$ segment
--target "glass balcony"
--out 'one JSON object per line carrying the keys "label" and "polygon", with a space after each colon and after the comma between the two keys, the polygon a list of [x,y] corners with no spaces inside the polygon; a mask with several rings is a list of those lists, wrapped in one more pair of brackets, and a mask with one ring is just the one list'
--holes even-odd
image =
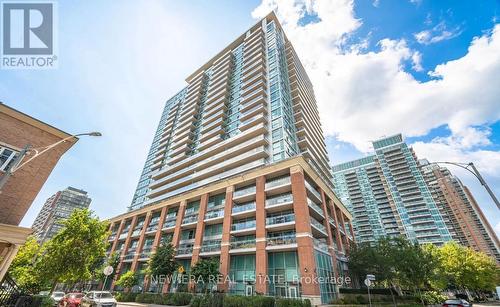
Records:
{"label": "glass balcony", "polygon": [[307,181],[305,181],[305,185],[308,190],[315,196],[316,196],[318,200],[321,200],[321,194]]}
{"label": "glass balcony", "polygon": [[289,194],[281,195],[277,197],[270,198],[266,200],[266,207],[281,205],[281,204],[293,202],[293,197],[291,193]]}
{"label": "glass balcony", "polygon": [[175,227],[176,223],[176,219],[173,219],[169,220],[168,221],[166,220],[163,226],[163,229],[173,227]]}
{"label": "glass balcony", "polygon": [[267,246],[273,246],[284,245],[295,244],[296,242],[296,236],[294,232],[292,233],[284,233],[279,235],[273,236],[268,236],[267,239]]}
{"label": "glass balcony", "polygon": [[188,255],[192,254],[193,250],[193,246],[180,246],[177,250],[176,254],[179,255]]}
{"label": "glass balcony", "polygon": [[323,232],[326,233],[327,233],[325,226],[321,223],[315,219],[311,217],[310,219],[311,223],[311,225]]}
{"label": "glass balcony", "polygon": [[156,223],[157,224],[150,225],[147,227],[146,232],[153,232],[157,230],[158,228],[158,224]]}
{"label": "glass balcony", "polygon": [[288,214],[281,215],[279,216],[267,217],[266,220],[266,225],[274,225],[286,223],[295,221],[295,216],[292,212]]}
{"label": "glass balcony", "polygon": [[230,244],[231,249],[239,249],[254,248],[256,247],[256,243],[255,239],[250,239],[252,240],[244,240],[232,241]]}
{"label": "glass balcony", "polygon": [[256,223],[255,220],[251,220],[249,221],[248,221],[236,223],[231,226],[231,230],[233,231],[237,231],[254,228],[256,227]]}
{"label": "glass balcony", "polygon": [[221,250],[221,241],[215,241],[210,242],[206,242],[207,244],[204,243],[201,248],[200,252],[202,253],[217,252]]}
{"label": "glass balcony", "polygon": [[116,236],[116,232],[115,234],[111,234],[109,238],[108,237],[108,241],[112,241],[115,240]]}
{"label": "glass balcony", "polygon": [[309,207],[310,207],[317,213],[321,216],[324,217],[324,215],[323,211],[319,205],[318,205],[308,198],[307,201]]}
{"label": "glass balcony", "polygon": [[252,187],[246,187],[248,188],[241,189],[234,191],[233,196],[235,198],[251,194],[255,194],[256,192],[256,187],[254,186],[250,186]]}
{"label": "glass balcony", "polygon": [[286,185],[291,184],[291,180],[289,176],[285,177],[283,177],[271,180],[271,181],[266,182],[265,187],[266,190],[274,187]]}
{"label": "glass balcony", "polygon": [[121,235],[119,237],[120,241],[122,239],[125,239],[128,235],[128,230],[126,231],[121,233]]}
{"label": "glass balcony", "polygon": [[218,209],[220,210],[215,210],[207,212],[205,215],[205,219],[213,219],[221,217],[225,216],[224,215],[224,209]]}
{"label": "glass balcony", "polygon": [[141,234],[142,228],[138,229],[135,229],[132,234],[132,237],[139,236]]}
{"label": "glass balcony", "polygon": [[327,219],[329,219],[329,223],[333,226],[336,227],[336,224],[334,218],[330,217]]}
{"label": "glass balcony", "polygon": [[190,215],[183,218],[182,222],[182,226],[183,225],[191,223],[196,223],[198,220],[198,214],[193,214],[195,215]]}
{"label": "glass balcony", "polygon": [[123,257],[123,261],[132,261],[134,259],[135,255],[135,253],[130,253],[128,254]]}
{"label": "glass balcony", "polygon": [[326,242],[326,240],[316,239],[318,238],[313,238],[313,243],[315,247],[322,251],[327,252],[328,252],[328,246]]}
{"label": "glass balcony", "polygon": [[246,211],[255,210],[256,208],[256,203],[254,202],[251,202],[240,205],[235,205],[232,209],[232,213],[234,214]]}

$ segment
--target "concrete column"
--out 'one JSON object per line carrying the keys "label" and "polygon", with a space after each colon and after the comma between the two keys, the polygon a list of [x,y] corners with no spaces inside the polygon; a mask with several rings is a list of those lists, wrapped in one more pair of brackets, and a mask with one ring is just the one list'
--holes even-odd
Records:
{"label": "concrete column", "polygon": [[228,292],[228,283],[226,282],[230,267],[230,257],[229,253],[230,247],[230,235],[232,219],[231,217],[233,204],[233,198],[234,186],[228,186],[226,189],[225,203],[224,214],[223,227],[221,245],[220,264],[220,268],[219,270],[222,276],[222,282],[218,286],[219,291]]}
{"label": "concrete column", "polygon": [[[181,233],[181,226],[185,211],[186,204],[186,200],[184,200],[180,202],[179,208],[177,213],[176,224],[173,235],[172,240],[172,247],[177,248],[179,241]],[[167,282],[165,282],[162,289],[162,293],[167,293],[169,290],[170,284]]]}
{"label": "concrete column", "polygon": [[[128,249],[131,239],[131,235],[136,224],[137,220],[137,215],[132,218],[130,229],[129,230],[123,246],[123,250],[121,252],[120,257],[120,261],[117,267],[115,276],[111,286],[111,289],[113,289],[118,278],[121,274],[121,270],[123,265],[123,258],[125,255]],[[121,222],[126,224],[126,221]],[[120,226],[121,227],[124,225]]]}
{"label": "concrete column", "polygon": [[148,225],[152,215],[152,211],[148,211],[146,215],[142,229],[139,238],[138,244],[136,249],[135,254],[131,267],[132,270],[135,271],[138,265],[138,261],[143,245],[145,239],[145,235],[146,229]]}
{"label": "concrete column", "polygon": [[15,244],[11,244],[11,246],[7,247],[7,251],[5,254],[3,259],[1,259],[0,264],[0,281],[3,280],[3,279],[16,255],[20,247],[20,245]]}
{"label": "concrete column", "polygon": [[265,202],[266,198],[265,193],[265,184],[266,180],[265,176],[256,177],[256,272],[255,270],[256,279],[255,292],[261,294],[268,294],[267,285],[265,276],[268,274],[268,268],[266,248],[266,217]]}
{"label": "concrete column", "polygon": [[209,194],[207,193],[203,195],[202,194],[198,214],[198,222],[196,228],[195,235],[195,239],[193,248],[193,252],[191,262],[191,266],[194,266],[198,262],[199,258],[200,251],[203,239],[203,235],[205,223],[204,222],[209,196]]}
{"label": "concrete column", "polygon": [[167,207],[163,207],[161,211],[160,218],[158,225],[158,228],[156,232],[155,237],[152,248],[152,252],[156,251],[160,244],[162,235],[162,230],[166,215],[167,211]]}
{"label": "concrete column", "polygon": [[312,238],[309,209],[307,203],[307,195],[305,185],[305,179],[303,169],[298,166],[290,168],[293,199],[293,207],[295,216],[297,244],[297,250],[299,262],[299,273],[302,280],[301,286],[303,297],[308,298],[313,302],[317,302],[320,297],[320,292],[319,285],[312,283],[316,276],[316,266],[314,254],[314,247]]}
{"label": "concrete column", "polygon": [[119,236],[120,236],[124,226],[125,222],[125,220],[121,220],[119,227],[117,231],[116,236],[112,244],[112,247],[110,255],[113,254],[113,253],[115,250],[119,240]]}
{"label": "concrete column", "polygon": [[[324,191],[321,191],[322,204],[322,208],[325,216],[325,221],[324,226],[326,227],[328,236],[327,240],[328,248],[330,255],[332,259],[332,263],[336,278],[338,277],[337,266],[337,261],[335,252],[334,245],[332,230],[330,225],[329,220],[330,215],[327,208],[328,207],[329,207],[331,212],[332,210],[329,201],[327,201]],[[338,287],[337,290],[338,292]]]}

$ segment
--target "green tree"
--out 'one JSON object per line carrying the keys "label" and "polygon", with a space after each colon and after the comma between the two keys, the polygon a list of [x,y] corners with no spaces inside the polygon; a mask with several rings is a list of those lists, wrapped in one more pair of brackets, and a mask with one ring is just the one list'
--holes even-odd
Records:
{"label": "green tree", "polygon": [[34,237],[29,237],[23,246],[20,248],[9,269],[9,273],[19,286],[24,290],[32,294],[38,294],[41,290],[49,288],[50,285],[45,277],[41,272],[41,261],[43,257],[42,251],[42,247]]}
{"label": "green tree", "polygon": [[[95,279],[104,282],[106,281],[105,289],[109,287],[106,285],[110,285],[116,273],[117,268],[120,261],[120,257],[119,253],[115,252],[114,252],[107,258],[105,258],[101,265],[96,269],[94,273]],[[105,274],[104,273],[104,268],[108,266],[111,266],[113,269],[113,273],[111,274],[106,278]]]}
{"label": "green tree", "polygon": [[130,292],[131,288],[138,284],[139,281],[137,275],[132,271],[128,271],[120,276],[118,280],[116,281],[116,285],[120,286],[124,288]]}
{"label": "green tree", "polygon": [[63,227],[52,239],[45,243],[42,267],[43,274],[52,282],[51,292],[57,283],[62,282],[70,284],[91,279],[93,271],[97,265],[104,257],[107,245],[106,239],[108,235],[107,230],[108,224],[93,216],[91,211],[86,209],[82,210],[75,210],[68,219],[62,222]]}
{"label": "green tree", "polygon": [[204,292],[208,292],[210,285],[217,282],[218,276],[220,275],[219,268],[219,261],[215,258],[211,258],[209,259],[201,259],[193,266],[191,270],[191,274],[194,278],[198,286],[201,282],[202,287],[201,288]]}
{"label": "green tree", "polygon": [[[179,266],[175,259],[175,251],[171,243],[163,244],[159,246],[150,258],[148,264],[147,270],[147,275],[151,276],[154,280],[158,280],[160,281],[166,278],[170,278],[178,268]],[[158,286],[158,290],[162,289]]]}
{"label": "green tree", "polygon": [[447,279],[449,284],[461,290],[490,290],[494,289],[496,284],[500,283],[500,269],[496,264],[494,259],[484,254],[458,244],[454,242],[449,242],[437,250],[441,269]]}

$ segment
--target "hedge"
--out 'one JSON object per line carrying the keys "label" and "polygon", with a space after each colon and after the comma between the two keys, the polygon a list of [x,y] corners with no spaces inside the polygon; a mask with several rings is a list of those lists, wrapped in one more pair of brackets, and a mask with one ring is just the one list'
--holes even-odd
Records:
{"label": "hedge", "polygon": [[259,296],[250,296],[230,295],[224,296],[223,305],[225,307],[274,307],[275,300],[273,297]]}
{"label": "hedge", "polygon": [[[339,291],[342,294],[367,294],[367,290],[366,288],[358,289],[344,288],[340,288]],[[387,288],[374,288],[370,289],[370,294],[376,294],[391,295],[391,290]],[[398,296],[397,292],[393,290],[393,295]]]}
{"label": "hedge", "polygon": [[135,302],[141,303],[156,304],[176,306],[182,306],[189,305],[193,297],[194,296],[190,293],[177,292],[179,293],[158,294],[154,293],[141,293],[137,294],[135,298]]}

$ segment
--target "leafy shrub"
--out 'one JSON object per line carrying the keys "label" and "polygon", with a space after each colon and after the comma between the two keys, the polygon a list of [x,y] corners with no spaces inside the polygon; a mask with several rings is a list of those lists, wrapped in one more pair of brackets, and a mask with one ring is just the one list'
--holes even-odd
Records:
{"label": "leafy shrub", "polygon": [[195,296],[191,302],[191,307],[223,307],[224,294],[223,296],[223,294],[215,293],[216,294],[211,294],[201,295]]}
{"label": "leafy shrub", "polygon": [[430,291],[422,293],[419,297],[418,295],[417,298],[423,300],[423,302],[427,305],[441,304],[442,303],[447,299],[447,297],[436,291]]}
{"label": "leafy shrub", "polygon": [[304,300],[298,299],[282,298],[278,298],[277,300],[276,298],[276,307],[310,307],[311,305],[310,301],[308,299]]}
{"label": "leafy shrub", "polygon": [[369,302],[363,295],[357,295],[356,298],[356,302],[359,304],[365,304]]}
{"label": "leafy shrub", "polygon": [[259,295],[255,296],[248,296],[230,295],[226,295],[223,300],[223,306],[226,307],[273,307],[275,302],[274,298],[270,297],[262,296]]}
{"label": "leafy shrub", "polygon": [[[345,294],[364,294],[368,293],[366,288],[358,289],[344,288],[340,288],[338,293]],[[386,288],[374,288],[370,289],[370,294],[374,294],[391,295],[391,293],[390,289]],[[393,292],[395,296],[397,296],[397,292]]]}
{"label": "leafy shrub", "polygon": [[135,293],[122,293],[120,292],[115,294],[115,299],[120,302],[135,302],[136,296],[139,294]]}
{"label": "leafy shrub", "polygon": [[40,307],[53,307],[56,303],[54,299],[47,295],[34,295],[33,297],[33,301],[37,301],[40,302]]}

